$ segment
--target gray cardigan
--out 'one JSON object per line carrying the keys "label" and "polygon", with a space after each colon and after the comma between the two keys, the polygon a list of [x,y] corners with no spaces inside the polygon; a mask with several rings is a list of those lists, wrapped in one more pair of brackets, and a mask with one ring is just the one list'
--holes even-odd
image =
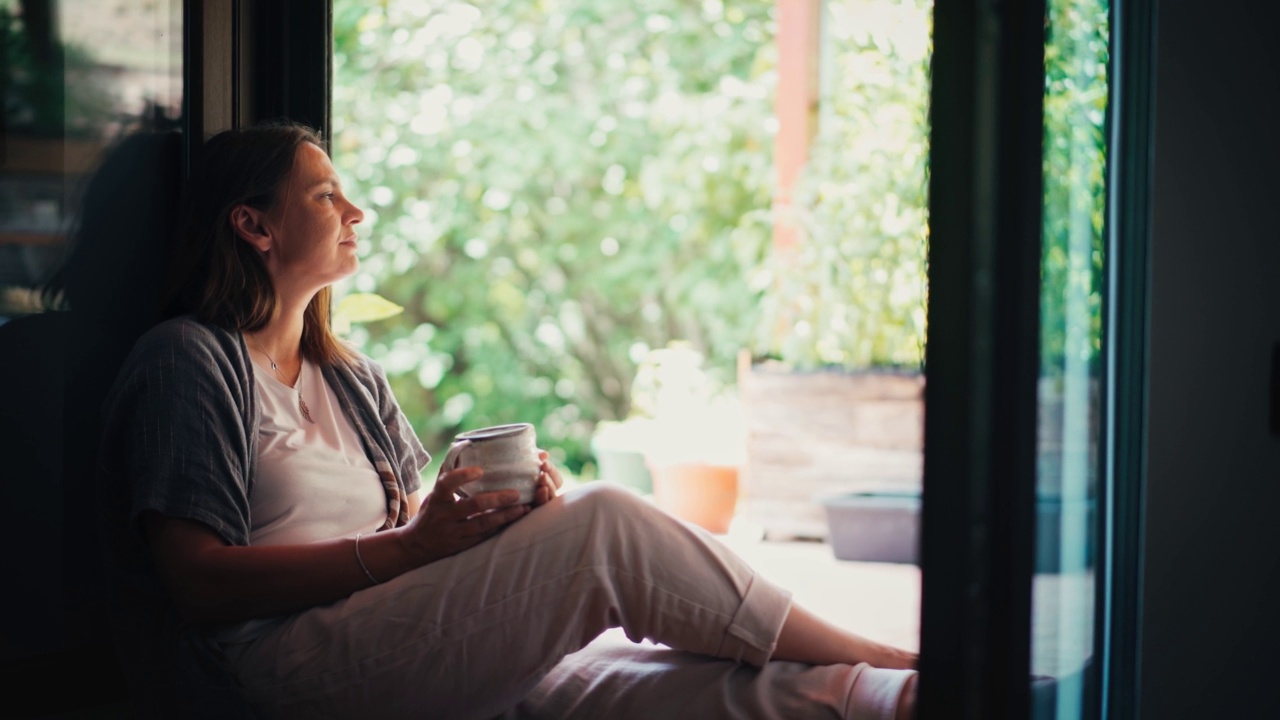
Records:
{"label": "gray cardigan", "polygon": [[[240,333],[180,317],[158,325],[138,340],[105,401],[99,491],[109,597],[126,672],[130,675],[142,717],[252,717],[213,643],[200,628],[182,626],[159,584],[137,520],[146,509],[205,523],[230,545],[249,545],[249,496],[253,489],[260,418],[250,358]],[[405,497],[420,487],[419,473],[430,460],[393,397],[383,370],[363,355],[357,363],[326,366],[322,371],[363,441],[365,452],[382,479],[388,500],[387,528],[407,522]]]}

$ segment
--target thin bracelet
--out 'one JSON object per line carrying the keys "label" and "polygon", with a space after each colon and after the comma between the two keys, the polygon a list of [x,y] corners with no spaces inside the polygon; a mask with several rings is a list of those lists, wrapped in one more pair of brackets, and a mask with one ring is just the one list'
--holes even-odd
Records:
{"label": "thin bracelet", "polygon": [[376,585],[382,583],[374,577],[365,564],[361,556],[359,548],[359,543],[362,533],[358,533],[355,537],[355,552],[356,558],[361,568],[372,583]]}

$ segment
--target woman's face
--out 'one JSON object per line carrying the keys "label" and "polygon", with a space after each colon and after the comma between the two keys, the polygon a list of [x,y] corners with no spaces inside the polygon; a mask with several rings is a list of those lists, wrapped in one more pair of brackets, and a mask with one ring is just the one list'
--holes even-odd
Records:
{"label": "woman's face", "polygon": [[354,273],[358,267],[355,225],[363,220],[363,211],[345,197],[336,173],[326,153],[320,147],[305,141],[298,147],[291,172],[272,210],[265,215],[262,222],[270,234],[271,242],[265,259],[278,291],[312,293]]}

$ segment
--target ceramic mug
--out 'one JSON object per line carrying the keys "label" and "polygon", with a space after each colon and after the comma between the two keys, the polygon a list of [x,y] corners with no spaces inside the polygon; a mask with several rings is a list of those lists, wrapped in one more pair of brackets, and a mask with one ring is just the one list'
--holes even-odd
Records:
{"label": "ceramic mug", "polygon": [[477,466],[484,470],[483,476],[462,486],[461,494],[467,495],[498,490],[515,489],[520,492],[520,503],[527,504],[533,501],[541,466],[536,445],[535,428],[528,422],[482,428],[461,433],[456,436],[441,465],[442,472],[462,467]]}

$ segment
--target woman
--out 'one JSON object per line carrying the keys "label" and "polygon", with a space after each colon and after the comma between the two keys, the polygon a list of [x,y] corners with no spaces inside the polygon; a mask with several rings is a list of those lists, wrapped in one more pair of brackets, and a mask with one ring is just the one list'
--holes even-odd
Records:
{"label": "woman", "polygon": [[[418,474],[429,461],[375,364],[335,339],[329,328],[330,285],[357,270],[355,228],[364,214],[348,200],[317,135],[297,125],[275,125],[220,134],[206,143],[203,167],[194,175],[174,292],[183,315],[159,325],[139,341],[108,399],[103,458],[119,610],[130,638],[146,623],[152,630],[130,660],[157,686],[156,673],[169,672],[171,693],[156,711],[169,716],[178,701],[217,716],[254,713],[267,717],[485,717],[562,713],[537,704],[559,702],[540,681],[565,682],[566,658],[610,627],[721,663],[789,667],[777,694],[852,716],[909,717],[916,674],[869,669],[913,669],[915,656],[845,632],[791,603],[789,594],[759,577],[713,538],[604,483],[558,497],[561,475],[544,454],[534,503],[520,506],[513,490],[459,497],[456,490],[481,472],[473,467],[443,472],[425,495]],[[745,681],[768,684],[772,678],[763,669]],[[819,676],[805,674],[819,666],[836,669]],[[624,698],[626,684],[608,690]],[[644,717],[634,697],[626,705]]]}

